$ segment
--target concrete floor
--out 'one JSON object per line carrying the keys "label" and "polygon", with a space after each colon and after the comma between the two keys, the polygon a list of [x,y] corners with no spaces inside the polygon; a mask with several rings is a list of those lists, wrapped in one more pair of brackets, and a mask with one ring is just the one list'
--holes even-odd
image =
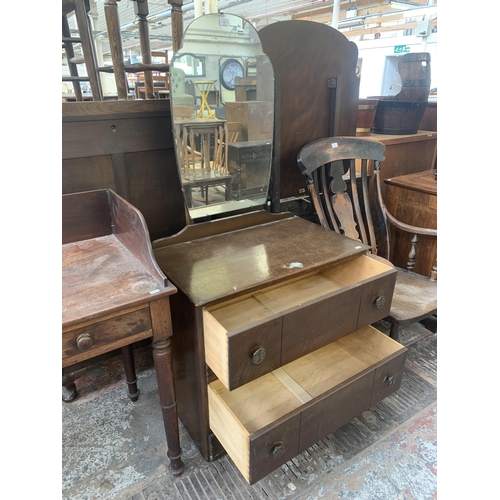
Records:
{"label": "concrete floor", "polygon": [[[427,500],[437,498],[437,429],[436,350],[437,336],[418,323],[402,329],[400,342],[409,349],[402,385],[398,391],[252,486],[246,483],[227,455],[210,463],[206,462],[181,424],[181,443],[185,468],[181,476],[175,478],[167,471],[166,446],[150,347],[136,349],[136,365],[141,396],[135,404],[127,398],[121,358],[117,356],[91,366],[76,382],[80,397],[70,404],[62,403],[62,498],[69,500],[100,499],[159,500],[290,499]],[[381,322],[375,325],[387,334],[389,324]]]}

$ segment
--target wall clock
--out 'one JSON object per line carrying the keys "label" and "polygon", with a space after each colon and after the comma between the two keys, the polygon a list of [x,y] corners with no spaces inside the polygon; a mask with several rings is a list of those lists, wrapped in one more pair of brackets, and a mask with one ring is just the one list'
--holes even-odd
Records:
{"label": "wall clock", "polygon": [[226,59],[220,68],[220,80],[223,87],[229,90],[234,90],[235,86],[235,77],[244,77],[244,69],[240,61],[233,59]]}

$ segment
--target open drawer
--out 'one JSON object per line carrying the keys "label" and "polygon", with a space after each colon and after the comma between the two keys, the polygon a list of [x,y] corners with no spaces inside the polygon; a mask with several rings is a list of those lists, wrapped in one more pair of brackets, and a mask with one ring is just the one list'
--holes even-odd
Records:
{"label": "open drawer", "polygon": [[204,309],[203,313],[205,352],[205,361],[226,388],[232,390],[364,326],[376,322],[389,314],[396,278],[396,270],[390,265],[369,255],[362,255],[340,264],[263,289],[257,292]]}
{"label": "open drawer", "polygon": [[209,383],[208,390],[210,427],[246,480],[253,484],[299,453],[366,410],[399,388],[407,352],[406,348],[369,325],[232,391],[228,391],[219,380]]}

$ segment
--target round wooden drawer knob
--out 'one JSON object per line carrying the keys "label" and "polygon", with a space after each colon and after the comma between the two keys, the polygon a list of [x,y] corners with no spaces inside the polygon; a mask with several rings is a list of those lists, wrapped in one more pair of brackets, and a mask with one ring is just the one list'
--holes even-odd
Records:
{"label": "round wooden drawer knob", "polygon": [[83,333],[78,336],[76,340],[77,347],[81,350],[86,350],[93,346],[93,340],[89,333]]}
{"label": "round wooden drawer knob", "polygon": [[271,447],[270,454],[273,459],[277,459],[283,456],[285,452],[286,448],[284,444],[285,443],[280,442],[276,443]]}
{"label": "round wooden drawer knob", "polygon": [[381,309],[385,304],[385,298],[383,295],[375,298],[374,302],[375,306],[377,309]]}
{"label": "round wooden drawer knob", "polygon": [[266,352],[265,348],[261,347],[259,347],[253,352],[252,357],[252,362],[255,364],[259,364],[263,362],[266,356]]}

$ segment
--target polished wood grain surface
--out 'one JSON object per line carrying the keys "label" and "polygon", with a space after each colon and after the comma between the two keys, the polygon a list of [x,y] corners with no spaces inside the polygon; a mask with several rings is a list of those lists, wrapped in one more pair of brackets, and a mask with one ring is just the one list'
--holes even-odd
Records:
{"label": "polished wood grain surface", "polygon": [[161,248],[156,248],[154,252],[157,262],[170,280],[190,297],[197,306],[210,303],[251,292],[263,286],[269,286],[290,278],[346,260],[356,255],[365,254],[368,248],[362,243],[334,233],[306,220],[296,217],[202,239]]}
{"label": "polished wood grain surface", "polygon": [[356,44],[350,41],[340,32],[328,26],[310,21],[293,20],[273,23],[261,29],[259,33],[263,49],[270,59],[278,82],[277,94],[279,113],[276,113],[275,136],[279,134],[280,142],[276,145],[275,158],[279,159],[280,177],[279,195],[281,199],[306,195],[306,182],[296,165],[297,154],[301,148],[311,141],[334,135],[355,135],[359,97],[359,80],[355,73],[358,51]]}
{"label": "polished wood grain surface", "polygon": [[[383,167],[380,172],[381,180],[392,178],[414,173],[426,171],[432,168],[436,160],[437,148],[437,132],[423,130],[419,130],[416,134],[400,135],[372,134],[363,139],[377,141],[387,146],[384,154],[385,158],[383,163]],[[370,162],[368,166],[368,175],[373,175],[373,163]],[[382,194],[385,195],[386,189],[386,184],[382,183]],[[373,198],[371,202],[373,205]]]}
{"label": "polished wood grain surface", "polygon": [[437,136],[437,132],[433,131],[422,130],[418,130],[416,134],[375,134],[373,133],[369,136],[365,138],[367,139],[382,142],[386,147],[390,145],[398,144],[402,144],[432,140],[436,140]]}
{"label": "polished wood grain surface", "polygon": [[169,287],[166,291],[159,282],[139,263],[119,240],[113,235],[109,235],[98,238],[63,245],[62,251],[63,263],[62,272],[63,326],[67,327],[77,321],[83,321],[100,314],[104,315],[127,306],[148,302],[154,294],[172,293]]}
{"label": "polished wood grain surface", "polygon": [[[386,193],[385,200],[387,208],[395,217],[405,223],[429,229],[437,229],[437,182],[434,169],[427,171],[386,179]],[[427,276],[431,276],[432,268],[437,258],[437,242],[435,237],[420,235],[417,250],[417,257],[414,272]],[[398,267],[406,268],[408,260],[408,253],[411,247],[412,235],[391,227],[391,261]]]}
{"label": "polished wood grain surface", "polygon": [[76,323],[107,316],[126,307],[131,308],[138,304],[149,302],[154,295],[159,296],[175,293],[175,287],[168,282],[153,257],[148,231],[144,219],[138,210],[110,190],[98,190],[87,192],[62,195],[62,290],[63,308],[62,312],[63,330]]}
{"label": "polished wood grain surface", "polygon": [[436,196],[437,194],[437,181],[434,170],[427,170],[427,171],[390,178],[385,180],[386,184],[400,187]]}

